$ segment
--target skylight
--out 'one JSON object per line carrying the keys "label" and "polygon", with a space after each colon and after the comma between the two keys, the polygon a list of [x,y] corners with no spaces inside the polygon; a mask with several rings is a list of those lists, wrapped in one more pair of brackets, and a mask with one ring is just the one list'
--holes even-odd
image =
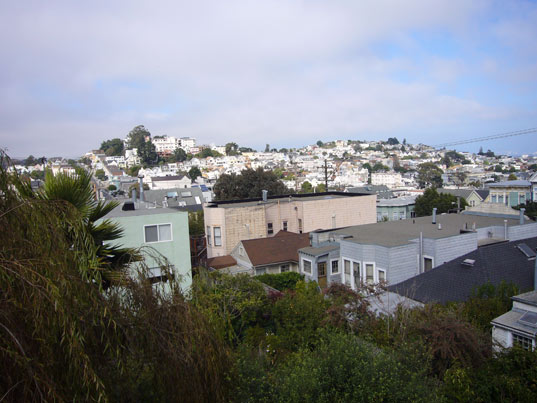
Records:
{"label": "skylight", "polygon": [[517,321],[519,322],[533,327],[537,327],[537,313],[535,312],[527,312]]}
{"label": "skylight", "polygon": [[535,258],[536,256],[536,252],[530,248],[527,244],[523,243],[519,244],[518,243],[517,248],[528,258]]}

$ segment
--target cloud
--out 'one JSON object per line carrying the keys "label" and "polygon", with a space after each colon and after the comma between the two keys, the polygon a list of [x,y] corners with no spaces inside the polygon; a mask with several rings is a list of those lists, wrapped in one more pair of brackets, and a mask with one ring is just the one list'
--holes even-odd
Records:
{"label": "cloud", "polygon": [[[330,1],[203,1],[166,1],[149,3],[140,1],[94,2],[7,2],[0,7],[0,36],[9,39],[0,44],[4,62],[0,66],[0,141],[18,154],[80,154],[99,145],[103,139],[125,136],[136,124],[145,124],[153,133],[197,137],[202,142],[224,143],[231,141],[260,148],[267,142],[303,144],[320,138],[386,136],[417,129],[431,132],[472,120],[477,122],[507,119],[516,114],[511,105],[490,104],[490,97],[459,90],[461,80],[482,71],[485,59],[491,88],[504,68],[498,48],[472,59],[472,53],[482,45],[475,37],[476,20],[487,34],[517,48],[516,18],[528,21],[522,39],[533,32],[527,10],[514,10],[498,24],[488,22],[489,14],[494,14],[495,4],[487,1]],[[449,54],[424,42],[440,32],[457,46]],[[509,67],[524,72],[524,80],[531,80],[535,65],[516,61]]]}

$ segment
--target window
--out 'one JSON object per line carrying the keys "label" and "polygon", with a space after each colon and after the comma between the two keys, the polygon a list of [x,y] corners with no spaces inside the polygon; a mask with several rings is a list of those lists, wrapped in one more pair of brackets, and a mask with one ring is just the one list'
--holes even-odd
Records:
{"label": "window", "polygon": [[283,231],[287,231],[288,229],[288,223],[287,221],[283,221],[283,223],[282,227]]}
{"label": "window", "polygon": [[149,225],[144,227],[145,243],[157,242],[172,241],[171,224],[159,224],[157,225]]}
{"label": "window", "polygon": [[221,232],[221,228],[219,227],[214,227],[214,246],[222,246]]}
{"label": "window", "polygon": [[519,193],[519,204],[525,204],[526,200],[525,202],[525,194],[523,193]]}
{"label": "window", "polygon": [[353,273],[356,286],[357,285],[359,285],[361,280],[360,265],[361,264],[357,262],[353,262]]}
{"label": "window", "polygon": [[266,268],[264,267],[262,268],[257,268],[255,269],[256,273],[256,275],[259,275],[266,274]]}
{"label": "window", "polygon": [[399,219],[402,220],[406,219],[406,211],[400,211],[399,215]]}
{"label": "window", "polygon": [[366,280],[367,284],[373,284],[374,282],[374,264],[370,264],[366,263],[365,266],[366,276]]}
{"label": "window", "polygon": [[285,264],[280,266],[280,273],[288,272],[290,269],[289,264]]}
{"label": "window", "polygon": [[298,219],[298,225],[299,233],[302,234],[303,230],[302,223],[302,219]]}
{"label": "window", "polygon": [[521,347],[526,350],[532,350],[533,348],[533,344],[532,339],[529,338],[524,336],[513,333],[512,335],[513,337],[513,345],[517,345]]}
{"label": "window", "polygon": [[498,203],[502,203],[502,205],[504,201],[504,197],[503,195],[499,195],[498,198]]}
{"label": "window", "polygon": [[426,272],[432,269],[433,267],[433,259],[428,257],[424,257],[424,272]]}
{"label": "window", "polygon": [[395,220],[393,221],[398,220],[398,213],[399,212],[395,211],[392,213],[392,219]]}
{"label": "window", "polygon": [[378,269],[378,282],[385,282],[386,280],[386,274],[385,270]]}
{"label": "window", "polygon": [[211,239],[211,230],[210,226],[207,226],[206,228],[207,244],[210,246],[212,246]]}
{"label": "window", "polygon": [[344,260],[344,270],[345,284],[349,286],[351,285],[351,262],[348,260]]}
{"label": "window", "polygon": [[273,223],[267,223],[267,232],[269,235],[273,234]]}
{"label": "window", "polygon": [[311,274],[312,270],[312,266],[311,261],[303,259],[302,261],[303,265],[303,272],[310,274]]}
{"label": "window", "polygon": [[492,203],[496,203],[497,201],[497,197],[495,194],[491,196],[491,201]]}
{"label": "window", "polygon": [[338,274],[339,272],[339,261],[337,260],[332,260],[331,263],[331,274]]}
{"label": "window", "polygon": [[383,221],[382,220],[382,214],[379,212],[377,212],[377,222]]}

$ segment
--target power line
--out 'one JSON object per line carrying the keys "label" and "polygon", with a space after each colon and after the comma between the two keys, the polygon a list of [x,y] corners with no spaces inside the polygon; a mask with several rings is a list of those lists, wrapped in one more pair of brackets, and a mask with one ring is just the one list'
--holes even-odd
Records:
{"label": "power line", "polygon": [[471,139],[457,141],[435,145],[434,148],[443,148],[449,146],[465,144],[497,139],[518,136],[528,134],[535,133],[537,132],[537,128],[530,128],[526,129],[517,131],[502,133],[499,134],[480,137],[478,137]]}

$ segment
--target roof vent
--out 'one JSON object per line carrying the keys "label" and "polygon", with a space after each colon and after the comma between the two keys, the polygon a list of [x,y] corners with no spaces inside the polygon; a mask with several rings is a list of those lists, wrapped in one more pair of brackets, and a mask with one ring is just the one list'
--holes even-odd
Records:
{"label": "roof vent", "polygon": [[464,266],[473,267],[475,264],[475,260],[473,259],[465,259],[461,264]]}

